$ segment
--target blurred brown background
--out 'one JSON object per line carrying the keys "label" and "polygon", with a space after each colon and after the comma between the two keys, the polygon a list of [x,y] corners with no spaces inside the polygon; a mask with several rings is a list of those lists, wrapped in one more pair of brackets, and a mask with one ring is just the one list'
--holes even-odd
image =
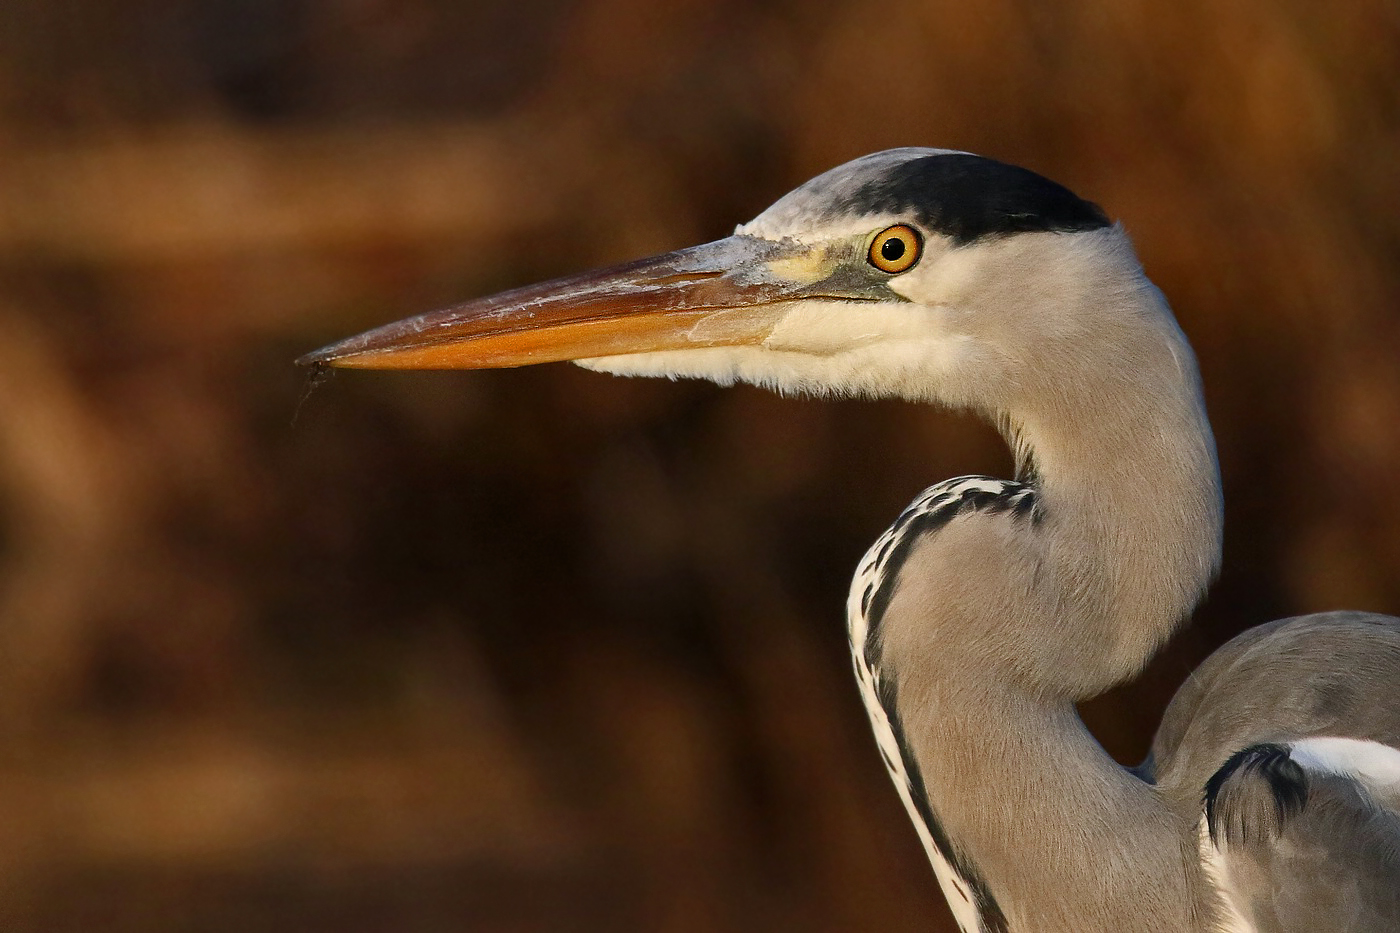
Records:
{"label": "blurred brown background", "polygon": [[867,544],[928,482],[961,473],[1010,469],[997,438],[980,424],[901,403],[785,401],[756,390],[612,379],[565,366],[476,374],[341,374],[306,398],[296,355],[367,326],[493,290],[723,235],[802,179],[853,156],[897,144],[964,148],[1027,165],[1066,183],[1122,218],[1200,352],[1230,506],[1225,572],[1194,626],[1136,683],[1084,711],[1114,755],[1136,762],[1172,689],[1205,653],[1242,627],[1280,615],[1342,606],[1400,612],[1400,10],[1393,1],[895,0],[477,0],[6,0],[0,7],[0,929],[22,931],[821,931],[950,929],[932,876],[873,747],[849,673],[841,612],[850,571]]}

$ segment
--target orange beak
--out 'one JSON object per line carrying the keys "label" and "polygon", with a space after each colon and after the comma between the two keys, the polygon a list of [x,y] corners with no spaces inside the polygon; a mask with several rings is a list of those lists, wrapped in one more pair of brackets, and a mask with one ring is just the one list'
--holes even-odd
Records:
{"label": "orange beak", "polygon": [[303,364],[382,369],[442,369],[514,367],[538,363],[691,348],[763,343],[783,314],[782,304],[807,297],[857,297],[831,294],[821,283],[794,281],[773,272],[775,263],[810,255],[807,246],[738,235],[719,241],[621,265],[521,288],[393,323],[325,347],[298,360]]}

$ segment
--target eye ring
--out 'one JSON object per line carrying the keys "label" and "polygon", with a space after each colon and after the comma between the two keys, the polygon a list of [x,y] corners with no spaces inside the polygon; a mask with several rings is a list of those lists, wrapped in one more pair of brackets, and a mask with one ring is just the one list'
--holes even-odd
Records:
{"label": "eye ring", "polygon": [[887,228],[876,234],[872,240],[868,253],[868,260],[872,266],[883,272],[890,274],[898,274],[907,271],[917,263],[922,253],[922,239],[917,230],[906,224],[898,224]]}

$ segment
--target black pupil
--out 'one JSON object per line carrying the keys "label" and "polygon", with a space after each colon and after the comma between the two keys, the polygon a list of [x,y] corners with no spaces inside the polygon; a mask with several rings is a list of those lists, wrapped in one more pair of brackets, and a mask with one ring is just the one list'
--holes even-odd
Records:
{"label": "black pupil", "polygon": [[904,256],[906,250],[906,246],[903,240],[897,237],[890,237],[881,244],[880,251],[882,258],[888,262],[896,262]]}

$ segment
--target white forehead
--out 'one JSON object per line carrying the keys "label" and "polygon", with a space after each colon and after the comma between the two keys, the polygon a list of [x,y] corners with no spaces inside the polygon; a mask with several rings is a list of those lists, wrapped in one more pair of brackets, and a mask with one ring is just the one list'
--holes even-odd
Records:
{"label": "white forehead", "polygon": [[898,164],[923,157],[966,153],[956,150],[915,147],[906,147],[877,152],[847,162],[815,177],[786,194],[751,221],[736,228],[735,233],[773,239],[789,238],[802,241],[819,227],[825,236],[860,232],[869,226],[871,218],[840,218],[831,216],[831,206],[848,200],[864,186]]}

